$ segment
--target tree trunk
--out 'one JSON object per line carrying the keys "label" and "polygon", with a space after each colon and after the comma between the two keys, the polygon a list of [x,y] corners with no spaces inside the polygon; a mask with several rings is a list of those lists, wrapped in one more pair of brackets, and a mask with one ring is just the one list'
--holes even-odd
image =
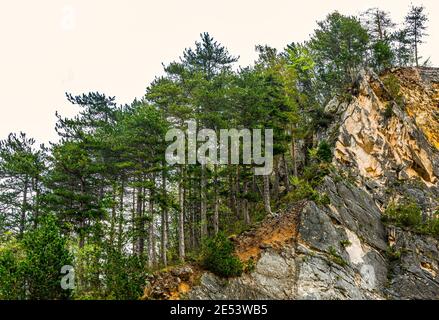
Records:
{"label": "tree trunk", "polygon": [[22,236],[23,235],[25,230],[26,214],[27,203],[28,183],[28,177],[26,176],[24,183],[23,197],[22,204],[21,212],[20,225],[20,236]]}
{"label": "tree trunk", "polygon": [[273,214],[271,210],[270,197],[270,184],[269,175],[263,175],[263,198],[265,210],[267,214],[272,215],[274,215]]}
{"label": "tree trunk", "polygon": [[282,154],[282,157],[284,169],[284,173],[285,185],[287,192],[290,191],[290,184],[289,177],[290,173],[289,171],[288,162],[286,161],[285,154]]}
{"label": "tree trunk", "polygon": [[179,246],[178,244],[179,252],[179,260],[184,263],[185,257],[185,248],[184,215],[184,192],[183,188],[184,175],[185,169],[181,165],[180,169],[179,194],[179,215],[178,224]]}
{"label": "tree trunk", "polygon": [[168,217],[166,200],[167,196],[166,185],[166,177],[165,170],[163,170],[162,173],[162,185],[163,201],[166,203],[163,203],[162,212],[161,222],[162,236],[161,246],[162,262],[165,268],[168,264],[167,259],[168,233],[167,229],[168,225]]}
{"label": "tree trunk", "polygon": [[34,228],[37,228],[38,224],[39,212],[39,200],[40,194],[39,183],[39,179],[40,178],[36,177],[34,183],[34,189],[36,193],[35,196],[34,215]]}
{"label": "tree trunk", "polygon": [[131,210],[132,216],[131,215],[132,225],[132,232],[133,236],[132,241],[132,248],[133,254],[136,254],[137,250],[136,245],[137,241],[136,228],[135,206],[136,202],[135,203],[136,195],[136,190],[137,189],[133,188],[132,206]]}
{"label": "tree trunk", "polygon": [[155,265],[155,239],[154,232],[155,234],[154,225],[154,209],[153,194],[153,190],[150,190],[149,205],[149,216],[150,214],[148,241],[148,267],[152,269]]}
{"label": "tree trunk", "polygon": [[112,195],[112,206],[111,215],[110,220],[111,218],[110,225],[110,244],[112,248],[114,244],[115,233],[117,231],[115,230],[116,218],[116,194],[117,190],[116,189],[116,185],[113,186]]}
{"label": "tree trunk", "polygon": [[138,231],[138,254],[141,258],[142,257],[144,252],[145,232],[145,226],[143,212],[143,207],[144,209],[143,202],[144,200],[142,187],[138,187],[137,194],[136,218],[137,219]]}
{"label": "tree trunk", "polygon": [[239,165],[236,166],[235,183],[235,193],[236,213],[238,220],[240,220],[241,208],[241,202],[239,197],[240,191],[240,169]]}
{"label": "tree trunk", "polygon": [[[247,198],[244,198],[242,202],[242,207],[244,219],[244,221],[246,225],[250,225],[251,223],[248,207],[248,202]],[[248,182],[245,182],[244,185],[244,194],[247,194],[248,190]]]}
{"label": "tree trunk", "polygon": [[296,178],[298,175],[297,165],[296,152],[296,148],[295,139],[293,133],[294,132],[293,125],[291,125],[291,154],[293,165],[293,173]]}
{"label": "tree trunk", "polygon": [[201,204],[200,202],[201,208],[201,239],[202,239],[206,238],[208,234],[207,221],[207,213],[206,192],[206,169],[205,164],[201,164],[201,184],[200,188],[201,198]]}
{"label": "tree trunk", "polygon": [[279,160],[277,156],[275,157],[274,158],[274,181],[272,191],[272,195],[274,199],[278,199],[280,187],[280,181],[279,164]]}
{"label": "tree trunk", "polygon": [[119,205],[119,209],[118,228],[118,237],[117,241],[118,251],[122,253],[123,243],[123,232],[124,212],[124,180],[122,180],[120,194]]}
{"label": "tree trunk", "polygon": [[215,164],[214,167],[214,215],[213,220],[214,230],[214,234],[217,235],[219,231],[219,206],[218,187],[218,181],[217,170],[218,172],[217,164]]}
{"label": "tree trunk", "polygon": [[419,67],[418,56],[418,41],[417,32],[418,34],[416,23],[415,25],[415,29],[414,33],[415,39],[414,41],[415,45],[415,53],[416,67]]}

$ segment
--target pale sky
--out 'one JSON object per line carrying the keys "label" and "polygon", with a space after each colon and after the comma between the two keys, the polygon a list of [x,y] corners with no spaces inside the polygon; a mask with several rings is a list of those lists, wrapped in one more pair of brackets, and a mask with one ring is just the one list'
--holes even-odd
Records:
{"label": "pale sky", "polygon": [[240,56],[239,65],[250,65],[256,58],[254,47],[258,44],[266,44],[281,49],[293,41],[304,41],[312,34],[318,20],[323,20],[328,13],[337,10],[345,14],[357,14],[371,7],[378,7],[391,13],[395,22],[402,22],[410,4],[424,4],[430,17],[428,43],[422,46],[422,56],[430,58],[436,66],[439,62],[439,6],[438,0],[362,0],[307,0],[303,1],[283,0],[161,0],[157,1],[125,0],[114,1],[110,0],[0,0],[0,139],[4,139],[9,132],[23,131],[36,138],[38,142],[56,141],[57,137],[54,129],[57,109],[64,116],[73,116],[77,109],[66,102],[64,92],[76,94],[97,91],[116,97],[119,103],[129,103],[136,97],[142,97],[149,82],[162,73],[162,65],[177,59],[185,48],[193,45],[201,32],[208,32],[228,48],[231,53]]}

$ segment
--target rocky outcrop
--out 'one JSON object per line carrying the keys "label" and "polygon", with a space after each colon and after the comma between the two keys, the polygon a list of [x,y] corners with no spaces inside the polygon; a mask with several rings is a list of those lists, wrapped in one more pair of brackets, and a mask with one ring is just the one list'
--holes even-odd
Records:
{"label": "rocky outcrop", "polygon": [[342,181],[336,182],[327,176],[323,187],[328,193],[331,203],[329,207],[319,207],[313,202],[308,202],[302,211],[297,236],[290,238],[288,243],[279,248],[263,248],[254,271],[239,278],[224,280],[206,272],[201,279],[201,284],[190,291],[189,297],[193,299],[383,299],[385,286],[387,281],[386,231],[380,220],[380,211],[366,191]]}
{"label": "rocky outcrop", "polygon": [[399,86],[400,94],[399,104],[395,101],[396,97],[392,97],[381,80],[371,74],[363,74],[360,83],[359,96],[345,108],[340,116],[340,124],[339,133],[335,148],[335,159],[341,166],[355,168],[361,177],[372,179],[383,186],[396,179],[403,180],[418,178],[428,186],[432,186],[436,184],[439,174],[439,160],[437,155],[439,139],[435,139],[439,132],[439,118],[434,117],[434,111],[438,110],[438,102],[435,97],[434,82],[424,83],[418,69],[406,69],[396,71],[390,75],[397,75],[394,81],[398,81],[395,85]]}
{"label": "rocky outcrop", "polygon": [[439,299],[439,244],[438,240],[431,237],[415,234],[396,228],[390,231],[391,241],[394,242],[392,248],[393,258],[390,264],[388,276],[389,280],[388,287],[388,296],[395,299]]}
{"label": "rocky outcrop", "polygon": [[[243,261],[254,260],[254,268],[240,277],[228,279],[223,279],[205,271],[195,286],[186,294],[189,299],[439,299],[439,241],[435,239],[383,224],[381,220],[382,212],[390,202],[403,198],[411,198],[418,202],[426,214],[430,214],[439,208],[439,138],[438,96],[439,69],[419,68],[393,70],[380,78],[370,72],[364,72],[359,79],[358,94],[346,103],[335,99],[328,104],[326,112],[334,114],[335,120],[331,127],[320,135],[334,142],[334,160],[335,172],[326,177],[320,188],[329,198],[329,205],[319,205],[311,201],[294,205],[278,216],[269,218],[254,230],[235,239],[238,255]],[[397,90],[390,88],[388,78],[397,80]]]}
{"label": "rocky outcrop", "polygon": [[150,276],[148,280],[148,284],[144,289],[144,294],[142,300],[152,299],[169,300],[176,300],[184,298],[190,289],[199,279],[199,270],[190,266],[182,266],[167,270],[160,271],[155,274]]}

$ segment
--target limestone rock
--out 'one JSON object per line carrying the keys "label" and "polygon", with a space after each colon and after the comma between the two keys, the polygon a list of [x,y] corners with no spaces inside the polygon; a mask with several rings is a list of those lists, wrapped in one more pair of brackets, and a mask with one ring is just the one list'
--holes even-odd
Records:
{"label": "limestone rock", "polygon": [[[381,220],[382,212],[389,202],[407,198],[414,198],[428,215],[439,208],[439,117],[435,116],[439,111],[439,69],[425,68],[394,69],[380,77],[368,71],[360,74],[358,94],[348,103],[339,101],[335,97],[324,110],[336,116],[334,122],[327,131],[318,133],[319,137],[335,137],[334,164],[342,175],[334,173],[326,177],[319,190],[328,196],[330,204],[323,206],[310,201],[290,205],[283,214],[273,217],[269,217],[252,231],[234,238],[238,258],[244,261],[251,259],[255,261],[255,267],[251,272],[232,279],[222,279],[208,272],[203,273],[198,283],[192,287],[187,296],[191,299],[439,299],[439,240],[397,228],[384,226]],[[390,73],[397,77],[400,85],[401,96],[398,103],[390,93],[383,81]],[[385,111],[391,107],[391,114]]]}

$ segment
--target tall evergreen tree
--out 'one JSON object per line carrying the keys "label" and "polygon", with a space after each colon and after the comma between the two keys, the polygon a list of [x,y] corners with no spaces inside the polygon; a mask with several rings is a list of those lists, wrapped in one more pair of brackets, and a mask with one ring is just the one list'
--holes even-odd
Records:
{"label": "tall evergreen tree", "polygon": [[416,66],[419,66],[419,59],[421,58],[419,55],[419,45],[423,43],[423,38],[428,34],[424,31],[428,28],[427,27],[428,18],[424,11],[426,7],[420,6],[412,6],[409,12],[405,18],[405,26],[407,31],[407,35],[411,42],[414,49],[415,61]]}

